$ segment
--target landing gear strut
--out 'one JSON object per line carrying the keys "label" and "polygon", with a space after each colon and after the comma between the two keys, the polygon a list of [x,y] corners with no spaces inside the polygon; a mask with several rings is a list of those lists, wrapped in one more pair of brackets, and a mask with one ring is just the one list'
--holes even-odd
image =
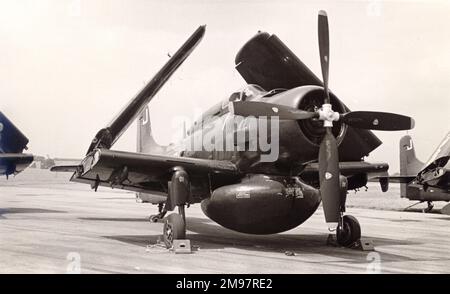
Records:
{"label": "landing gear strut", "polygon": [[338,226],[336,230],[336,240],[338,245],[348,247],[352,246],[356,242],[361,239],[361,228],[359,223],[356,218],[350,215],[344,215],[346,208],[346,204],[348,189],[348,183],[347,178],[341,175],[340,178],[340,188],[341,206],[340,204],[341,217]]}
{"label": "landing gear strut", "polygon": [[149,217],[149,221],[154,223],[158,222],[163,219],[167,212],[167,210],[165,208],[163,203],[159,203],[158,206],[158,214],[154,215],[150,215]]}
{"label": "landing gear strut", "polygon": [[175,168],[171,181],[168,184],[168,198],[166,203],[162,212],[172,211],[175,207],[178,207],[178,213],[172,213],[164,219],[163,236],[163,240],[167,248],[172,248],[174,240],[186,238],[186,225],[185,206],[189,203],[190,193],[190,183],[188,174],[183,168]]}
{"label": "landing gear strut", "polygon": [[427,201],[427,208],[423,210],[424,213],[428,213],[431,212],[434,207],[434,203],[433,205],[432,201]]}

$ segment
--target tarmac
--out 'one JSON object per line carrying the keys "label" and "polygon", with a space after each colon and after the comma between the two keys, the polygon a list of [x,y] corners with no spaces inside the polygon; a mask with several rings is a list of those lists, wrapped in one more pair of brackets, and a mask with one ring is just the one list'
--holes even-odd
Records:
{"label": "tarmac", "polygon": [[165,274],[178,273],[288,273],[450,273],[450,216],[439,214],[439,208],[446,204],[438,203],[433,213],[421,213],[424,204],[412,211],[401,211],[413,202],[399,198],[399,187],[392,185],[390,192],[382,193],[376,183],[370,183],[369,190],[349,194],[347,213],[356,216],[361,224],[363,237],[373,242],[375,251],[364,251],[327,245],[328,234],[321,207],[312,217],[299,227],[284,233],[264,236],[240,234],[224,228],[210,220],[203,214],[199,205],[194,205],[187,209],[187,236],[196,250],[190,254],[176,254],[157,243],[162,231],[162,223],[149,223],[148,216],[157,212],[157,207],[149,204],[136,203],[134,193],[100,187],[97,194],[86,185],[68,182],[69,174],[55,174],[46,170],[28,169],[14,178],[0,180],[0,273],[161,273]]}

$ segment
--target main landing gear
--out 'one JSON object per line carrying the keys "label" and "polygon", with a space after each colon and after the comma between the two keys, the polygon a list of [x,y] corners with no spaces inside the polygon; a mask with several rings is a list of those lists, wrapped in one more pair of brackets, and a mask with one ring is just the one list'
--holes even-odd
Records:
{"label": "main landing gear", "polygon": [[158,206],[158,214],[154,215],[150,215],[149,217],[149,221],[155,223],[161,221],[164,217],[166,215],[167,211],[164,206],[164,203],[159,203]]}
{"label": "main landing gear", "polygon": [[183,168],[175,168],[171,181],[168,184],[168,196],[166,204],[160,214],[174,210],[175,206],[178,207],[178,213],[172,213],[164,219],[163,234],[163,240],[167,249],[172,248],[174,240],[186,239],[186,225],[185,206],[189,203],[190,193],[190,183],[188,174]]}
{"label": "main landing gear", "polygon": [[[174,240],[186,239],[186,231],[184,211],[184,206],[179,208],[179,212],[170,214],[164,221],[163,234],[163,240],[167,248],[171,248],[173,245]],[[183,212],[181,212],[181,208],[183,208]]]}
{"label": "main landing gear", "polygon": [[351,247],[355,244],[360,241],[361,237],[361,228],[359,223],[357,219],[350,215],[344,215],[346,208],[346,202],[348,190],[348,182],[346,178],[340,175],[340,189],[341,187],[340,196],[341,200],[340,209],[341,216],[336,231],[336,241],[339,246]]}

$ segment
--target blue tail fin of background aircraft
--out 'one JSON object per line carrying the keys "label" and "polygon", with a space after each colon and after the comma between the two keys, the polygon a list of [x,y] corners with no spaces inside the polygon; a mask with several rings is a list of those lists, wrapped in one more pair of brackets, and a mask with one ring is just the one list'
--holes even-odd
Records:
{"label": "blue tail fin of background aircraft", "polygon": [[29,141],[25,135],[0,111],[0,153],[22,153],[26,147]]}

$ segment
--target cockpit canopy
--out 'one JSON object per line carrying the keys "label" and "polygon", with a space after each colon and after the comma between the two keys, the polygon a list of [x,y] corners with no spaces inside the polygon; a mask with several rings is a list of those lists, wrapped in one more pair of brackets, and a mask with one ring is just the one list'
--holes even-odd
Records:
{"label": "cockpit canopy", "polygon": [[226,103],[230,102],[243,101],[260,96],[264,96],[267,92],[261,87],[255,84],[250,84],[245,86],[236,92],[232,93],[228,99]]}
{"label": "cockpit canopy", "polygon": [[260,86],[256,84],[248,84],[237,91],[231,94],[228,99],[224,99],[222,103],[223,108],[227,107],[228,103],[231,102],[251,100],[259,100],[260,98],[269,97],[273,95],[287,90],[279,88],[267,91]]}

